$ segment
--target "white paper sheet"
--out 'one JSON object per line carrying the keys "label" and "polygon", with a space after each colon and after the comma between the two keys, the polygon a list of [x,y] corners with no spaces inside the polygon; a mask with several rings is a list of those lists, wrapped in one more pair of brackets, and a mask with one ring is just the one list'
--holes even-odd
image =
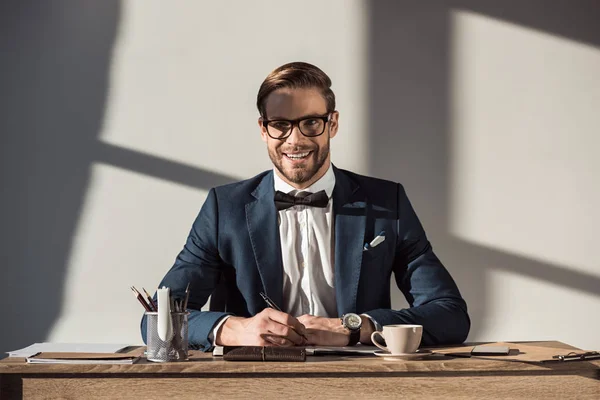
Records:
{"label": "white paper sheet", "polygon": [[89,343],[55,343],[45,342],[43,343],[36,343],[24,348],[7,352],[9,353],[9,357],[30,357],[40,352],[70,352],[93,353],[114,353],[130,345],[127,344],[117,344],[103,343],[99,344]]}

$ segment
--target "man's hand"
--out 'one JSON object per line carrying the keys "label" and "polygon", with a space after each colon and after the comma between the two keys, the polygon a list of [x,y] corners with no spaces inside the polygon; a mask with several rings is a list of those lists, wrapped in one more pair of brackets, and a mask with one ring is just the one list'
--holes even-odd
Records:
{"label": "man's hand", "polygon": [[[312,345],[333,346],[347,346],[349,342],[350,332],[342,324],[340,318],[327,318],[309,315],[302,315],[297,319],[306,327],[308,344]],[[373,324],[369,318],[362,316],[361,337],[360,342],[366,344],[370,343],[370,336],[374,329]]]}
{"label": "man's hand", "polygon": [[305,326],[296,319],[288,314],[270,308],[266,308],[258,314],[251,318],[233,317],[229,317],[220,328],[215,339],[215,344],[220,345],[243,345],[266,346],[286,346],[303,345],[307,343],[304,337],[306,334]]}
{"label": "man's hand", "polygon": [[304,314],[297,319],[307,328],[307,334],[308,344],[315,345],[338,346],[346,346],[349,341],[349,331],[342,326],[340,318],[327,318],[309,315]]}

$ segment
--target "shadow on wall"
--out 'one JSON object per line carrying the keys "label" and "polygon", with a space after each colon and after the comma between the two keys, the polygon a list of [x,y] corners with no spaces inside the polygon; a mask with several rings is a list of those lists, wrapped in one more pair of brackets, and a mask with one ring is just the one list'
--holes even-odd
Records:
{"label": "shadow on wall", "polygon": [[[544,0],[512,1],[479,0],[423,2],[409,1],[369,1],[370,36],[369,43],[369,118],[371,122],[370,141],[369,171],[372,175],[402,182],[429,235],[434,247],[454,277],[467,301],[472,321],[471,338],[483,330],[483,322],[488,308],[486,279],[490,266],[596,295],[600,294],[600,279],[594,276],[565,269],[512,254],[468,243],[451,235],[449,226],[451,129],[449,115],[450,42],[451,38],[450,13],[452,9],[461,9],[544,31],[584,43],[600,46],[599,8],[597,1],[581,1],[575,5],[567,0],[549,2]],[[394,305],[403,301],[399,292],[395,291]]]}
{"label": "shadow on wall", "polygon": [[116,0],[83,0],[46,2],[16,0],[0,2],[0,110],[1,154],[0,247],[2,257],[0,301],[4,306],[0,331],[0,355],[6,351],[45,340],[61,312],[68,261],[75,232],[88,185],[93,162],[101,162],[199,188],[204,188],[231,182],[232,178],[102,143],[98,140],[102,127],[109,84],[109,72],[113,48],[118,32],[121,3]]}
{"label": "shadow on wall", "polygon": [[116,0],[55,2],[15,1],[2,2],[0,13],[0,33],[2,61],[0,65],[2,154],[2,194],[1,204],[2,288],[0,300],[5,306],[0,334],[0,352],[45,339],[60,311],[66,268],[74,232],[87,187],[93,153],[103,119],[111,54],[119,19],[119,4]]}
{"label": "shadow on wall", "polygon": [[[60,314],[69,255],[93,162],[100,162],[203,189],[230,182],[232,178],[103,143],[98,140],[104,116],[112,51],[117,35],[122,4],[116,0],[84,0],[41,2],[30,0],[0,1],[0,87],[1,177],[0,224],[1,284],[0,300],[5,306],[0,332],[0,352],[44,340]],[[403,2],[379,0],[370,2],[370,75],[371,174],[403,182],[432,239],[435,248],[439,249],[470,304],[474,334],[478,331],[486,309],[485,265],[492,265],[591,293],[598,293],[600,281],[593,277],[467,243],[450,236],[448,222],[449,120],[448,116],[449,32],[448,13],[451,7],[459,7],[597,45],[600,38],[594,13],[588,12],[593,1],[581,1],[576,8],[568,2],[522,1]]]}

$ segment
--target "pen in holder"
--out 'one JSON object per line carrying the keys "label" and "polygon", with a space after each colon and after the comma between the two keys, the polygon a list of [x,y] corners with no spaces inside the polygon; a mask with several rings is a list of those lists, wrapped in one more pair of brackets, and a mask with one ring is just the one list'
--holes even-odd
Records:
{"label": "pen in holder", "polygon": [[159,312],[146,312],[147,320],[147,343],[146,356],[149,361],[160,362],[183,361],[188,359],[188,312],[170,312],[170,321],[173,328],[166,332],[167,336],[163,333],[159,335]]}

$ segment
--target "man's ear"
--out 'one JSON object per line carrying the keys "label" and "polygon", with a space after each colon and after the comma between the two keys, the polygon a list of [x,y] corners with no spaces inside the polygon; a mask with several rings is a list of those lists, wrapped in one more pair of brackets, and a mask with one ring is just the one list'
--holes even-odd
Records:
{"label": "man's ear", "polygon": [[264,142],[266,143],[268,139],[268,135],[266,131],[266,129],[263,125],[263,118],[259,116],[258,123],[261,134],[261,137]]}
{"label": "man's ear", "polygon": [[329,125],[329,134],[330,138],[334,138],[337,133],[339,125],[338,126],[339,116],[339,111],[335,111],[331,113],[331,115]]}

